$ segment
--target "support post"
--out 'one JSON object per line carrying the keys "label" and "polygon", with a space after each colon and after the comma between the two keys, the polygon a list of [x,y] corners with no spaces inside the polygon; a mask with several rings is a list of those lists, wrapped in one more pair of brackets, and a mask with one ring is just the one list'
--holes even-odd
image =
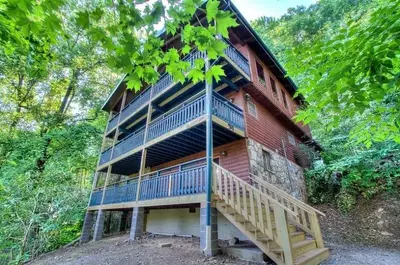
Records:
{"label": "support post", "polygon": [[[218,245],[218,236],[217,215],[218,213],[216,207],[211,207],[210,212],[211,222],[209,230],[207,230],[207,224],[206,226],[208,216],[207,215],[207,207],[203,202],[200,211],[200,246],[206,256],[214,256],[220,254],[220,249]],[[207,237],[207,233],[210,232],[208,239]],[[206,245],[209,244],[209,246]]]}
{"label": "support post", "polygon": [[[212,197],[212,176],[213,148],[213,144],[212,111],[212,102],[213,86],[212,82],[205,81],[206,97],[206,114],[207,118],[206,123],[206,184],[206,195],[205,219],[205,243],[201,247],[206,255],[214,255],[213,247],[215,249],[214,243],[218,244],[218,242],[213,240],[214,239],[212,229],[212,211],[211,207]],[[208,58],[206,58],[205,63],[205,71],[207,72],[210,67],[210,63]]]}
{"label": "support post", "polygon": [[102,239],[104,226],[105,213],[104,212],[101,208],[98,212],[96,222],[93,239],[93,241],[97,241],[101,239]]}
{"label": "support post", "polygon": [[86,243],[90,241],[90,235],[93,221],[94,217],[94,212],[92,211],[87,211],[85,217],[83,225],[82,232],[80,240],[80,244]]}
{"label": "support post", "polygon": [[[143,175],[146,163],[147,153],[147,148],[143,148],[142,151],[140,166],[138,180],[137,191],[136,196],[136,200],[137,202],[140,198],[140,194],[142,175]],[[152,101],[153,87],[151,87],[150,94],[150,98],[148,104],[148,109],[146,121],[146,124],[144,132],[144,138],[143,143],[144,145],[147,141],[148,128],[151,121],[152,109]]]}
{"label": "support post", "polygon": [[130,240],[135,240],[139,238],[141,238],[143,232],[144,224],[144,208],[142,207],[135,207],[133,208],[131,224],[130,236]]}

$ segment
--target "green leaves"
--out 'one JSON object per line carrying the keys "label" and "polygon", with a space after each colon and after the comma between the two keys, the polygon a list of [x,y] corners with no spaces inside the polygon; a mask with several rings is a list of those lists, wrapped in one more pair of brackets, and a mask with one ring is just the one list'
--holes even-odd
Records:
{"label": "green leaves", "polygon": [[208,23],[210,23],[214,20],[216,20],[216,17],[219,10],[219,1],[217,0],[210,0],[207,2],[206,9],[206,15]]}
{"label": "green leaves", "polygon": [[213,78],[217,81],[215,82],[219,82],[221,78],[219,77],[225,76],[224,70],[223,70],[221,65],[213,65],[206,73],[205,77],[207,81],[211,83]]}

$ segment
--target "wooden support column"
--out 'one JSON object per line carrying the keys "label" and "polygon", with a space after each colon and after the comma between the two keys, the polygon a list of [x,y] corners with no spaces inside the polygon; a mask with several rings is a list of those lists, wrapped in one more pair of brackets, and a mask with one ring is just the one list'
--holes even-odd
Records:
{"label": "wooden support column", "polygon": [[[140,192],[142,176],[144,173],[145,166],[146,164],[147,152],[147,148],[143,147],[142,150],[140,166],[138,178],[137,192],[136,195],[136,201],[138,201],[140,197]],[[148,128],[151,121],[152,111],[153,113],[152,101],[153,87],[151,87],[150,90],[150,98],[148,104],[148,109],[144,133],[144,137],[143,146],[147,141]]]}

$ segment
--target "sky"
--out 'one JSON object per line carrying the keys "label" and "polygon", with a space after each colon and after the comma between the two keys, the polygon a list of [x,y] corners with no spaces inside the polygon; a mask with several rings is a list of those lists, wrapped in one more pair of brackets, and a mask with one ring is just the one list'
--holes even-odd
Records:
{"label": "sky", "polygon": [[231,0],[249,22],[259,17],[264,16],[268,16],[279,17],[285,13],[289,7],[294,7],[299,5],[303,5],[307,7],[314,3],[318,0]]}

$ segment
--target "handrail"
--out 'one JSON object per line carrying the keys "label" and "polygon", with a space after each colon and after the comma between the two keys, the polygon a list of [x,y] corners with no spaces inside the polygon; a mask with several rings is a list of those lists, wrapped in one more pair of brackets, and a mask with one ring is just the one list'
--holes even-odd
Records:
{"label": "handrail", "polygon": [[324,243],[322,237],[317,214],[316,211],[309,212],[305,211],[305,207],[299,207],[300,203],[294,203],[286,198],[278,198],[257,188],[213,162],[213,192],[218,195],[220,201],[223,201],[259,230],[280,245],[284,252],[285,258],[292,259],[292,249],[290,245],[290,236],[288,233],[289,220],[297,226],[314,237],[316,244],[318,248],[324,248]]}
{"label": "handrail", "polygon": [[250,60],[240,52],[228,39],[224,38],[222,40],[229,46],[233,48],[240,56],[248,62]]}
{"label": "handrail", "polygon": [[151,86],[149,86],[145,89],[135,97],[123,108],[121,112],[128,108],[130,106],[134,103],[140,98],[144,96],[143,95],[151,89]]}
{"label": "handrail", "polygon": [[294,197],[282,190],[267,182],[259,177],[255,175],[250,173],[250,179],[254,181],[259,183],[259,185],[272,190],[277,193],[279,193],[279,196],[286,197],[284,198],[290,201],[290,202],[295,204],[299,207],[303,208],[306,211],[310,213],[315,212],[321,215],[322,216],[326,216],[325,214],[309,205],[298,199]]}
{"label": "handrail", "polygon": [[[193,169],[193,168],[182,170],[168,174],[162,175],[157,175],[158,172],[164,171],[172,168],[181,167],[188,164],[203,160],[206,159],[203,157],[201,158],[200,158],[188,161],[183,163],[168,167],[162,168],[158,170],[146,173],[142,175],[142,179],[147,176],[155,175],[155,177],[162,176],[164,176],[180,172],[184,172]],[[127,179],[111,183],[106,186],[106,187],[115,185],[123,182],[130,181],[138,180],[137,176],[133,178]],[[100,187],[101,189],[104,187]],[[196,168],[195,166],[194,168]]]}
{"label": "handrail", "polygon": [[[237,181],[243,184],[249,189],[251,189],[254,193],[254,191],[260,194],[260,196],[266,199],[267,199],[274,204],[277,205],[292,215],[296,216],[299,215],[284,205],[280,203],[280,202],[273,198],[268,195],[261,192],[256,188],[251,185],[247,182],[240,178],[236,176],[230,172],[214,162],[213,161],[213,166],[222,171],[234,177],[236,181]],[[216,190],[213,192],[217,192]]]}

